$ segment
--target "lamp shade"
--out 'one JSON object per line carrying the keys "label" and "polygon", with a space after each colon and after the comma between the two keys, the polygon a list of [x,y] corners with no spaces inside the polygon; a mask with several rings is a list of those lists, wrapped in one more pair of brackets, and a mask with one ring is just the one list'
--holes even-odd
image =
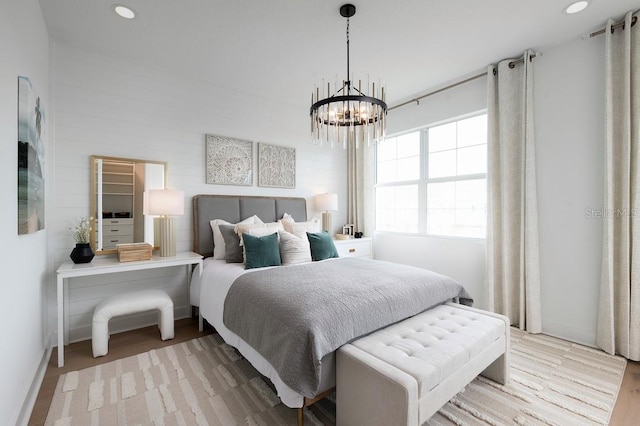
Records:
{"label": "lamp shade", "polygon": [[176,190],[162,190],[152,189],[145,192],[144,203],[144,214],[151,215],[164,215],[169,216],[184,215],[184,192]]}
{"label": "lamp shade", "polygon": [[323,194],[319,194],[315,196],[316,208],[321,211],[338,211],[338,198],[337,194],[333,193],[325,193]]}

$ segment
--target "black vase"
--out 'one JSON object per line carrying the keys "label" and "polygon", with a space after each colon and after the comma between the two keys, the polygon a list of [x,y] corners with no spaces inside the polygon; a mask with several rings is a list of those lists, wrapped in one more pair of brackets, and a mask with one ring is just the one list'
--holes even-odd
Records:
{"label": "black vase", "polygon": [[94,257],[94,253],[89,243],[77,243],[75,247],[71,252],[70,257],[74,263],[78,264],[83,263],[87,263],[91,262]]}

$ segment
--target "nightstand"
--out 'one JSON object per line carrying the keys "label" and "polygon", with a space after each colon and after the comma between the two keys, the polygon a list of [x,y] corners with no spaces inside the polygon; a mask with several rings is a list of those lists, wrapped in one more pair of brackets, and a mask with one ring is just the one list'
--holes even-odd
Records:
{"label": "nightstand", "polygon": [[333,240],[337,250],[340,257],[359,257],[372,258],[372,238],[358,238],[360,239],[337,240],[335,239]]}

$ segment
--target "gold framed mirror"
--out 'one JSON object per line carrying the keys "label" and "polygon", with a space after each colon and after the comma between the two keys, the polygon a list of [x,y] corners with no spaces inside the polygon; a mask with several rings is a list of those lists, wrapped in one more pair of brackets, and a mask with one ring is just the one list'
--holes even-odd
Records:
{"label": "gold framed mirror", "polygon": [[107,254],[116,253],[116,244],[139,242],[147,242],[154,245],[154,230],[152,217],[146,217],[143,213],[143,193],[150,189],[165,189],[167,185],[167,162],[92,155],[90,159],[91,181],[91,246],[96,254]]}

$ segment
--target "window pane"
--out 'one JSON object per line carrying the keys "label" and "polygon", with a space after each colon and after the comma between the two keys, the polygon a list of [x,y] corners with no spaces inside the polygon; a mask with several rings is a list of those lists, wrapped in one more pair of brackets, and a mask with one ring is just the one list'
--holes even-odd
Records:
{"label": "window pane", "polygon": [[427,233],[433,235],[455,235],[454,231],[455,227],[455,209],[427,209]]}
{"label": "window pane", "polygon": [[450,176],[456,176],[456,150],[449,150],[440,152],[429,154],[428,167],[429,167],[428,172],[429,178],[434,178]]}
{"label": "window pane", "polygon": [[411,233],[418,233],[417,217],[418,219],[418,208],[415,209],[400,209],[396,211],[396,219],[395,227],[394,231],[398,232]]}
{"label": "window pane", "polygon": [[456,208],[466,208],[485,211],[486,209],[486,179],[478,179],[476,180],[469,180],[456,182],[456,193],[455,197],[456,201]]}
{"label": "window pane", "polygon": [[380,183],[394,182],[396,178],[396,161],[385,161],[383,162],[379,162],[377,168],[377,181]]}
{"label": "window pane", "polygon": [[396,174],[397,172],[397,177],[396,181],[418,180],[420,176],[419,157],[416,156],[397,160],[397,167]]}
{"label": "window pane", "polygon": [[478,145],[457,149],[457,175],[462,175],[482,173],[486,173],[487,163],[487,145]]}
{"label": "window pane", "polygon": [[450,149],[456,149],[456,122],[446,124],[430,128],[428,132],[429,146],[429,152],[435,152]]}
{"label": "window pane", "polygon": [[376,193],[376,229],[380,230],[389,231],[412,233],[418,232],[418,185],[402,185],[404,186],[385,187],[377,188]]}
{"label": "window pane", "polygon": [[397,158],[402,158],[416,156],[420,156],[420,132],[415,132],[407,134],[397,137]]}
{"label": "window pane", "polygon": [[432,209],[455,208],[455,182],[446,182],[442,183],[427,184],[427,192],[428,208]]}
{"label": "window pane", "polygon": [[[487,162],[486,141],[487,115],[478,116],[430,129],[429,150],[429,157],[428,162],[429,166],[428,179],[445,177],[462,176],[472,174],[486,173]],[[442,147],[454,146],[450,149],[443,150]]]}
{"label": "window pane", "polygon": [[451,234],[452,235],[463,237],[485,238],[486,220],[486,214],[478,210],[458,209],[456,212],[456,224],[454,230]]}
{"label": "window pane", "polygon": [[455,220],[455,182],[446,182],[444,183],[435,183],[427,185],[427,233],[437,235],[444,235],[451,234]]}
{"label": "window pane", "polygon": [[487,114],[482,114],[482,115],[459,121],[457,129],[457,146],[460,147],[482,144],[487,144]]}
{"label": "window pane", "polygon": [[484,238],[486,231],[486,179],[479,179],[477,180],[461,181],[456,183],[456,227],[454,235],[471,237]]}
{"label": "window pane", "polygon": [[460,181],[428,184],[427,189],[427,233],[437,235],[446,235],[483,238],[485,234],[486,212],[486,179]]}
{"label": "window pane", "polygon": [[377,145],[377,162],[383,161],[396,160],[396,144],[397,138],[387,138],[382,142]]}
{"label": "window pane", "polygon": [[410,180],[418,180],[420,177],[420,132],[414,132],[394,138],[390,138],[378,145],[377,152],[377,183],[383,183],[398,182]]}
{"label": "window pane", "polygon": [[395,186],[396,190],[395,203],[395,207],[399,209],[408,209],[412,210],[418,208],[418,198],[417,194],[418,186],[416,185]]}
{"label": "window pane", "polygon": [[395,213],[394,212],[393,206],[395,187],[382,187],[376,189],[376,229],[381,230],[393,230]]}

